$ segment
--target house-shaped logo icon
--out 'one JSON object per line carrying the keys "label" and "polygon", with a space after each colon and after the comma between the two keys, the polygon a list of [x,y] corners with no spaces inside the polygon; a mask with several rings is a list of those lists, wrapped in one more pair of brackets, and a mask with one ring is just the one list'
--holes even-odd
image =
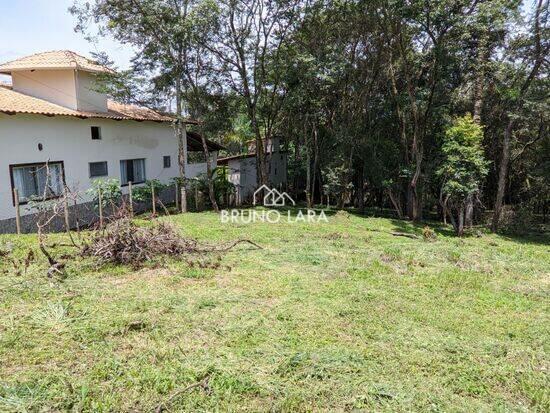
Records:
{"label": "house-shaped logo icon", "polygon": [[285,192],[281,192],[276,189],[272,189],[265,185],[263,185],[254,192],[253,205],[256,205],[257,195],[264,191],[263,204],[264,206],[279,207],[285,206],[288,200],[294,207],[296,205],[293,199]]}

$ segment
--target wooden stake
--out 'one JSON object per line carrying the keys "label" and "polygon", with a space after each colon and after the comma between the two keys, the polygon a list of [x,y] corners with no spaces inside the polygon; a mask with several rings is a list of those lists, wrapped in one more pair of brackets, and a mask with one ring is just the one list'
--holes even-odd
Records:
{"label": "wooden stake", "polygon": [[102,230],[103,226],[103,212],[102,197],[102,193],[101,189],[98,189],[98,193],[99,211],[100,227]]}
{"label": "wooden stake", "polygon": [[179,211],[179,187],[177,179],[175,182],[175,202],[176,210]]}
{"label": "wooden stake", "polygon": [[181,185],[180,189],[181,205],[181,211],[182,213],[186,213],[187,211],[187,195],[186,186],[185,182]]}
{"label": "wooden stake", "polygon": [[77,212],[75,215],[75,223],[77,232],[80,236],[80,231],[79,218],[77,207],[77,201],[78,200],[74,199],[74,210],[77,211]]}
{"label": "wooden stake", "polygon": [[197,186],[195,186],[195,206],[197,213],[199,210],[199,191]]}
{"label": "wooden stake", "polygon": [[154,183],[151,183],[151,188],[152,200],[152,204],[153,216],[157,215],[156,214],[156,201],[155,192]]}
{"label": "wooden stake", "polygon": [[14,188],[14,196],[16,212],[16,228],[17,234],[21,234],[20,209],[19,197],[17,188]]}
{"label": "wooden stake", "polygon": [[133,197],[132,182],[130,181],[128,182],[129,200],[129,213],[131,218],[133,218],[134,214],[133,205]]}
{"label": "wooden stake", "polygon": [[66,232],[70,232],[70,227],[69,212],[68,197],[68,193],[67,188],[65,188],[64,199],[64,216],[65,222]]}

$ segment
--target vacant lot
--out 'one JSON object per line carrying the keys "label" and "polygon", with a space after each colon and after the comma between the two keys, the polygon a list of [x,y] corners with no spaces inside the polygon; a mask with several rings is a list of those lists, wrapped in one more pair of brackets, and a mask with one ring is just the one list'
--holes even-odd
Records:
{"label": "vacant lot", "polygon": [[[221,265],[204,269],[168,258],[141,270],[109,267],[95,270],[89,261],[70,263],[66,281],[53,283],[46,278],[42,256],[23,275],[15,275],[5,258],[0,263],[8,272],[0,275],[0,411],[156,411],[161,404],[169,411],[374,411],[544,411],[550,409],[549,384],[549,348],[550,246],[548,237],[513,238],[485,234],[460,240],[437,228],[438,239],[428,243],[421,238],[422,229],[400,221],[360,217],[344,213],[329,216],[329,224],[222,224],[213,212],[167,217],[187,235],[208,243],[222,243],[246,237],[265,247],[261,251],[244,245],[222,255]],[[21,259],[32,246],[38,256],[35,236],[5,237],[0,237],[0,249],[11,246]],[[391,236],[392,230],[420,234],[420,239]]]}

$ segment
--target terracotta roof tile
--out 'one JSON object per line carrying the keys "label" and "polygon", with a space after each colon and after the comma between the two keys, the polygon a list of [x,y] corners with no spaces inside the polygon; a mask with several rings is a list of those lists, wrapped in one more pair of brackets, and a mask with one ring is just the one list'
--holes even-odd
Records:
{"label": "terracotta roof tile", "polygon": [[[133,105],[122,104],[114,101],[108,101],[108,112],[87,112],[74,110],[34,97],[20,93],[4,87],[0,87],[0,112],[11,114],[21,113],[34,114],[39,114],[51,116],[70,116],[84,118],[101,118],[119,120],[127,120],[150,121],[171,122],[175,119],[169,116],[163,115],[153,110],[146,108]],[[196,123],[191,120],[186,123]]]}
{"label": "terracotta roof tile", "polygon": [[66,50],[60,51],[52,51],[35,54],[11,61],[0,65],[0,73],[10,73],[16,71],[43,69],[57,70],[60,69],[74,69],[91,72],[113,72],[109,68],[102,66],[91,60],[74,52]]}

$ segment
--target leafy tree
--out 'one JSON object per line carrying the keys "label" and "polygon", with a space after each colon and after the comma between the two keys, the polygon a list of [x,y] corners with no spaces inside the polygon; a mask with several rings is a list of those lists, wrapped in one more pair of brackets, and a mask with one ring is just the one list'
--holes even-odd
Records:
{"label": "leafy tree", "polygon": [[470,114],[455,120],[452,125],[446,131],[441,149],[443,156],[443,162],[437,173],[443,180],[441,191],[443,199],[444,209],[448,209],[454,229],[458,236],[462,236],[464,231],[464,223],[468,199],[479,194],[481,184],[488,171],[488,162],[484,157],[481,145],[483,138],[483,130],[473,119]]}
{"label": "leafy tree", "polygon": [[[504,204],[545,216],[549,203],[547,192],[548,173],[549,83],[548,0],[536,0],[530,10],[521,0],[368,1],[284,0],[97,0],[81,3],[76,12],[80,23],[96,21],[101,30],[138,49],[132,73],[122,73],[112,84],[112,92],[125,100],[146,101],[154,90],[159,99],[150,101],[171,108],[170,99],[176,98],[177,113],[185,112],[203,120],[196,128],[204,136],[226,142],[230,154],[242,152],[244,141],[255,140],[259,184],[268,178],[264,142],[272,136],[282,137],[283,149],[289,153],[289,188],[297,200],[306,200],[309,205],[346,192],[338,198],[363,210],[366,206],[391,207],[399,216],[418,221],[425,214],[451,208],[458,226],[463,194],[467,193],[465,227],[472,223],[476,205],[495,205],[495,230]],[[476,145],[491,162],[486,175],[477,170],[475,177],[455,176],[444,168],[463,158],[452,152],[451,129],[458,127],[456,119],[469,111],[484,133]],[[451,141],[442,150],[441,136]]]}
{"label": "leafy tree", "polygon": [[531,32],[526,39],[520,33],[516,42],[511,42],[510,53],[511,58],[509,64],[514,66],[519,65],[519,70],[516,70],[510,90],[508,91],[509,97],[504,115],[508,118],[502,139],[502,149],[498,174],[498,184],[494,207],[492,226],[493,231],[498,230],[506,187],[506,179],[509,171],[513,132],[519,122],[517,115],[526,103],[528,92],[544,66],[548,69],[548,62],[547,57],[550,50],[550,40],[548,28],[545,24],[548,17],[548,0],[538,0],[536,4],[532,24]]}
{"label": "leafy tree", "polygon": [[[162,97],[171,96],[175,97],[175,112],[176,118],[175,133],[179,143],[178,163],[182,180],[185,181],[186,173],[184,119],[184,88],[183,83],[189,73],[186,67],[190,41],[188,16],[191,5],[197,3],[192,0],[96,0],[92,2],[76,1],[69,11],[77,17],[76,31],[87,33],[90,28],[90,22],[94,22],[98,27],[98,35],[110,35],[120,42],[134,46],[137,51],[132,61],[134,74],[139,74],[152,78],[155,92],[162,91]],[[182,211],[186,212],[186,185],[181,185]],[[122,77],[118,77],[115,82],[129,84]],[[118,85],[125,93],[129,93],[128,88]]]}
{"label": "leafy tree", "polygon": [[327,196],[327,204],[330,205],[330,199],[336,200],[337,207],[342,208],[345,201],[345,197],[353,188],[353,184],[347,181],[347,176],[349,175],[349,171],[342,165],[329,168],[324,172],[325,182],[324,189]]}

